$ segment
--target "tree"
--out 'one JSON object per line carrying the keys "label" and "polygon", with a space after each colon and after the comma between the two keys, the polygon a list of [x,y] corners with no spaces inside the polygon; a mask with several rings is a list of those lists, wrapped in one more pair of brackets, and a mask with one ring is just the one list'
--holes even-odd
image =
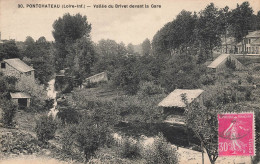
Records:
{"label": "tree", "polygon": [[134,54],[134,47],[132,43],[129,43],[127,46],[127,50],[129,54]]}
{"label": "tree", "polygon": [[226,45],[226,53],[228,53],[227,50],[227,37],[228,29],[230,25],[229,23],[230,17],[229,7],[227,6],[225,7],[219,11],[220,13],[219,18],[220,16],[219,22],[220,20],[219,25],[219,26],[221,33],[221,35],[224,35],[224,37]]}
{"label": "tree", "polygon": [[11,41],[6,42],[1,45],[0,46],[0,60],[14,58],[19,58],[20,56],[20,52],[14,40],[9,40]]}
{"label": "tree", "polygon": [[41,84],[43,84],[47,85],[48,82],[51,78],[54,72],[54,54],[52,45],[48,42],[47,41],[45,37],[41,37],[35,42],[33,42],[27,46],[23,53],[23,55],[27,61],[27,64],[33,65],[33,67],[35,70],[35,77],[39,80]]}
{"label": "tree", "polygon": [[36,122],[36,124],[35,131],[39,141],[43,141],[41,142],[45,143],[49,140],[53,138],[54,138],[57,127],[56,123],[53,119],[52,117],[48,117],[47,115],[44,115],[40,117]]}
{"label": "tree", "polygon": [[196,13],[193,14],[190,12],[184,10],[180,13],[179,13],[175,20],[166,24],[166,25],[157,32],[153,38],[152,45],[153,49],[153,53],[157,55],[158,54],[162,55],[169,54],[173,55],[173,54],[177,52],[180,54],[189,49],[187,48],[191,48],[195,40],[194,35],[194,31],[195,25],[197,18]]}
{"label": "tree", "polygon": [[14,118],[17,111],[17,107],[9,100],[5,98],[0,98],[0,103],[2,111],[1,114],[2,115],[1,118],[2,118],[1,121],[5,127],[13,127],[15,125]]}
{"label": "tree", "polygon": [[68,54],[66,60],[66,65],[70,68],[69,71],[72,75],[77,75],[78,77],[79,78],[83,80],[86,77],[90,76],[92,72],[92,68],[97,59],[96,58],[96,53],[94,48],[94,44],[89,38],[85,38],[83,37],[75,41],[75,43],[69,46],[67,46],[68,52]]}
{"label": "tree", "polygon": [[73,16],[68,13],[65,13],[62,18],[58,18],[53,24],[53,29],[54,29],[52,33],[56,43],[66,44],[66,42],[73,42],[80,38],[85,37],[89,37],[89,34],[91,30],[91,24],[88,23],[87,18],[86,16],[83,16],[79,14],[79,13]]}
{"label": "tree", "polygon": [[186,124],[188,128],[192,129],[196,136],[200,141],[201,143],[202,155],[203,157],[203,149],[205,149],[207,153],[211,163],[214,164],[216,160],[218,157],[218,124],[217,117],[218,109],[206,109],[208,108],[202,106],[197,102],[196,102],[189,104],[187,101],[186,95],[182,95],[182,98],[186,105],[185,116],[186,120]]}
{"label": "tree", "polygon": [[123,43],[118,44],[118,43],[113,40],[109,40],[108,38],[107,40],[101,39],[96,46],[97,60],[96,64],[95,62],[95,66],[94,70],[98,73],[104,71],[113,72],[118,68],[122,65],[122,58],[127,54],[127,50]]}
{"label": "tree", "polygon": [[147,37],[143,42],[141,46],[142,46],[142,55],[150,55],[151,49],[151,44],[149,39]]}
{"label": "tree", "polygon": [[237,42],[240,42],[243,38],[248,32],[251,28],[250,26],[250,22],[252,17],[253,11],[251,7],[250,6],[249,2],[243,2],[241,5],[237,4],[237,7],[231,11],[231,16],[230,21],[232,28],[234,32],[234,34],[233,34],[236,39]]}
{"label": "tree", "polygon": [[[87,162],[90,158],[90,157],[94,155],[96,150],[100,147],[106,145],[109,141],[111,136],[111,132],[110,125],[106,124],[101,121],[97,121],[90,116],[84,116],[84,117],[79,124],[72,126],[66,130],[65,134],[67,135],[63,137],[63,147],[67,149],[68,150],[72,150],[71,147],[75,144],[78,148],[78,149],[84,153],[85,159]],[[70,136],[69,138],[67,137],[66,136]]]}
{"label": "tree", "polygon": [[73,15],[73,16],[68,13],[64,14],[62,18],[58,18],[53,24],[53,29],[54,29],[52,33],[55,40],[56,53],[55,57],[56,65],[55,65],[57,70],[63,69],[67,67],[67,55],[69,54],[68,47],[69,46],[77,41],[77,39],[84,38],[82,37],[88,38],[91,30],[91,24],[88,23],[87,18],[86,16],[83,16],[79,14]]}
{"label": "tree", "polygon": [[25,42],[24,42],[26,46],[30,46],[34,44],[35,43],[34,39],[30,36],[27,36]]}
{"label": "tree", "polygon": [[118,68],[114,74],[113,78],[113,82],[115,86],[119,86],[123,88],[126,93],[131,95],[136,94],[139,88],[140,76],[139,70],[137,66],[139,65],[138,62],[137,58],[134,56],[129,56],[129,57],[122,60],[122,67]]}
{"label": "tree", "polygon": [[213,48],[220,45],[220,37],[221,31],[219,28],[220,24],[219,17],[219,11],[212,2],[209,6],[208,4],[207,7],[201,12],[200,12],[198,20],[196,24],[196,34],[199,44],[200,50],[199,55],[203,55],[203,57],[200,56],[201,61],[198,62],[201,63],[205,61],[207,59],[213,56]]}

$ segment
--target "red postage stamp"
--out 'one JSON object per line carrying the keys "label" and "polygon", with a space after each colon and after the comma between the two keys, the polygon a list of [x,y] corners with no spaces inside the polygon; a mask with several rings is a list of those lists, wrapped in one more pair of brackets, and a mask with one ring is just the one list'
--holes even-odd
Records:
{"label": "red postage stamp", "polygon": [[254,156],[255,152],[254,127],[254,113],[226,113],[222,114],[218,114],[218,150],[219,156]]}

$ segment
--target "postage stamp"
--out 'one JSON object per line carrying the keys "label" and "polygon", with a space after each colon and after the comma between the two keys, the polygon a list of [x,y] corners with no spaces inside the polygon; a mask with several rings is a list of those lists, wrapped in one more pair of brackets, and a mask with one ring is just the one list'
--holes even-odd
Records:
{"label": "postage stamp", "polygon": [[219,156],[254,156],[255,154],[255,137],[254,118],[254,114],[253,112],[251,113],[228,113],[218,114],[218,150]]}

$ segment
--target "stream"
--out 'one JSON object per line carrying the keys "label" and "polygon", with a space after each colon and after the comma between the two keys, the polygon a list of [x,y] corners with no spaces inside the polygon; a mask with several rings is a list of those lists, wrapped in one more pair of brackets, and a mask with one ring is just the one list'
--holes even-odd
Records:
{"label": "stream", "polygon": [[55,79],[53,79],[49,81],[48,84],[49,84],[47,88],[47,95],[50,99],[54,99],[54,103],[52,108],[50,110],[48,114],[48,116],[53,116],[51,117],[55,118],[58,112],[57,108],[56,110],[57,102],[56,98],[57,92],[56,90],[55,92],[55,85],[54,87],[55,81]]}

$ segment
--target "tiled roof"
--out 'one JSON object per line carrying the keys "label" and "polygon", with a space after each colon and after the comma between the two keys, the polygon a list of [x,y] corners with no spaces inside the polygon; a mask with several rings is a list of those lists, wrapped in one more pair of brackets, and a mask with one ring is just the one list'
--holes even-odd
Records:
{"label": "tiled roof", "polygon": [[182,94],[185,94],[187,99],[188,103],[190,103],[195,99],[203,92],[205,92],[201,89],[177,89],[172,92],[164,99],[158,104],[158,106],[167,107],[184,107],[186,106],[182,99]]}
{"label": "tiled roof", "polygon": [[30,98],[32,97],[28,94],[23,92],[16,92],[14,93],[10,93],[12,99],[16,99],[25,98]]}
{"label": "tiled roof", "polygon": [[207,67],[211,68],[215,68],[220,64],[228,57],[231,55],[229,54],[222,54],[219,56],[209,65]]}
{"label": "tiled roof", "polygon": [[14,59],[5,59],[4,62],[8,63],[8,64],[16,69],[21,72],[28,72],[34,70],[34,69],[26,64],[21,60],[17,58],[12,58]]}

